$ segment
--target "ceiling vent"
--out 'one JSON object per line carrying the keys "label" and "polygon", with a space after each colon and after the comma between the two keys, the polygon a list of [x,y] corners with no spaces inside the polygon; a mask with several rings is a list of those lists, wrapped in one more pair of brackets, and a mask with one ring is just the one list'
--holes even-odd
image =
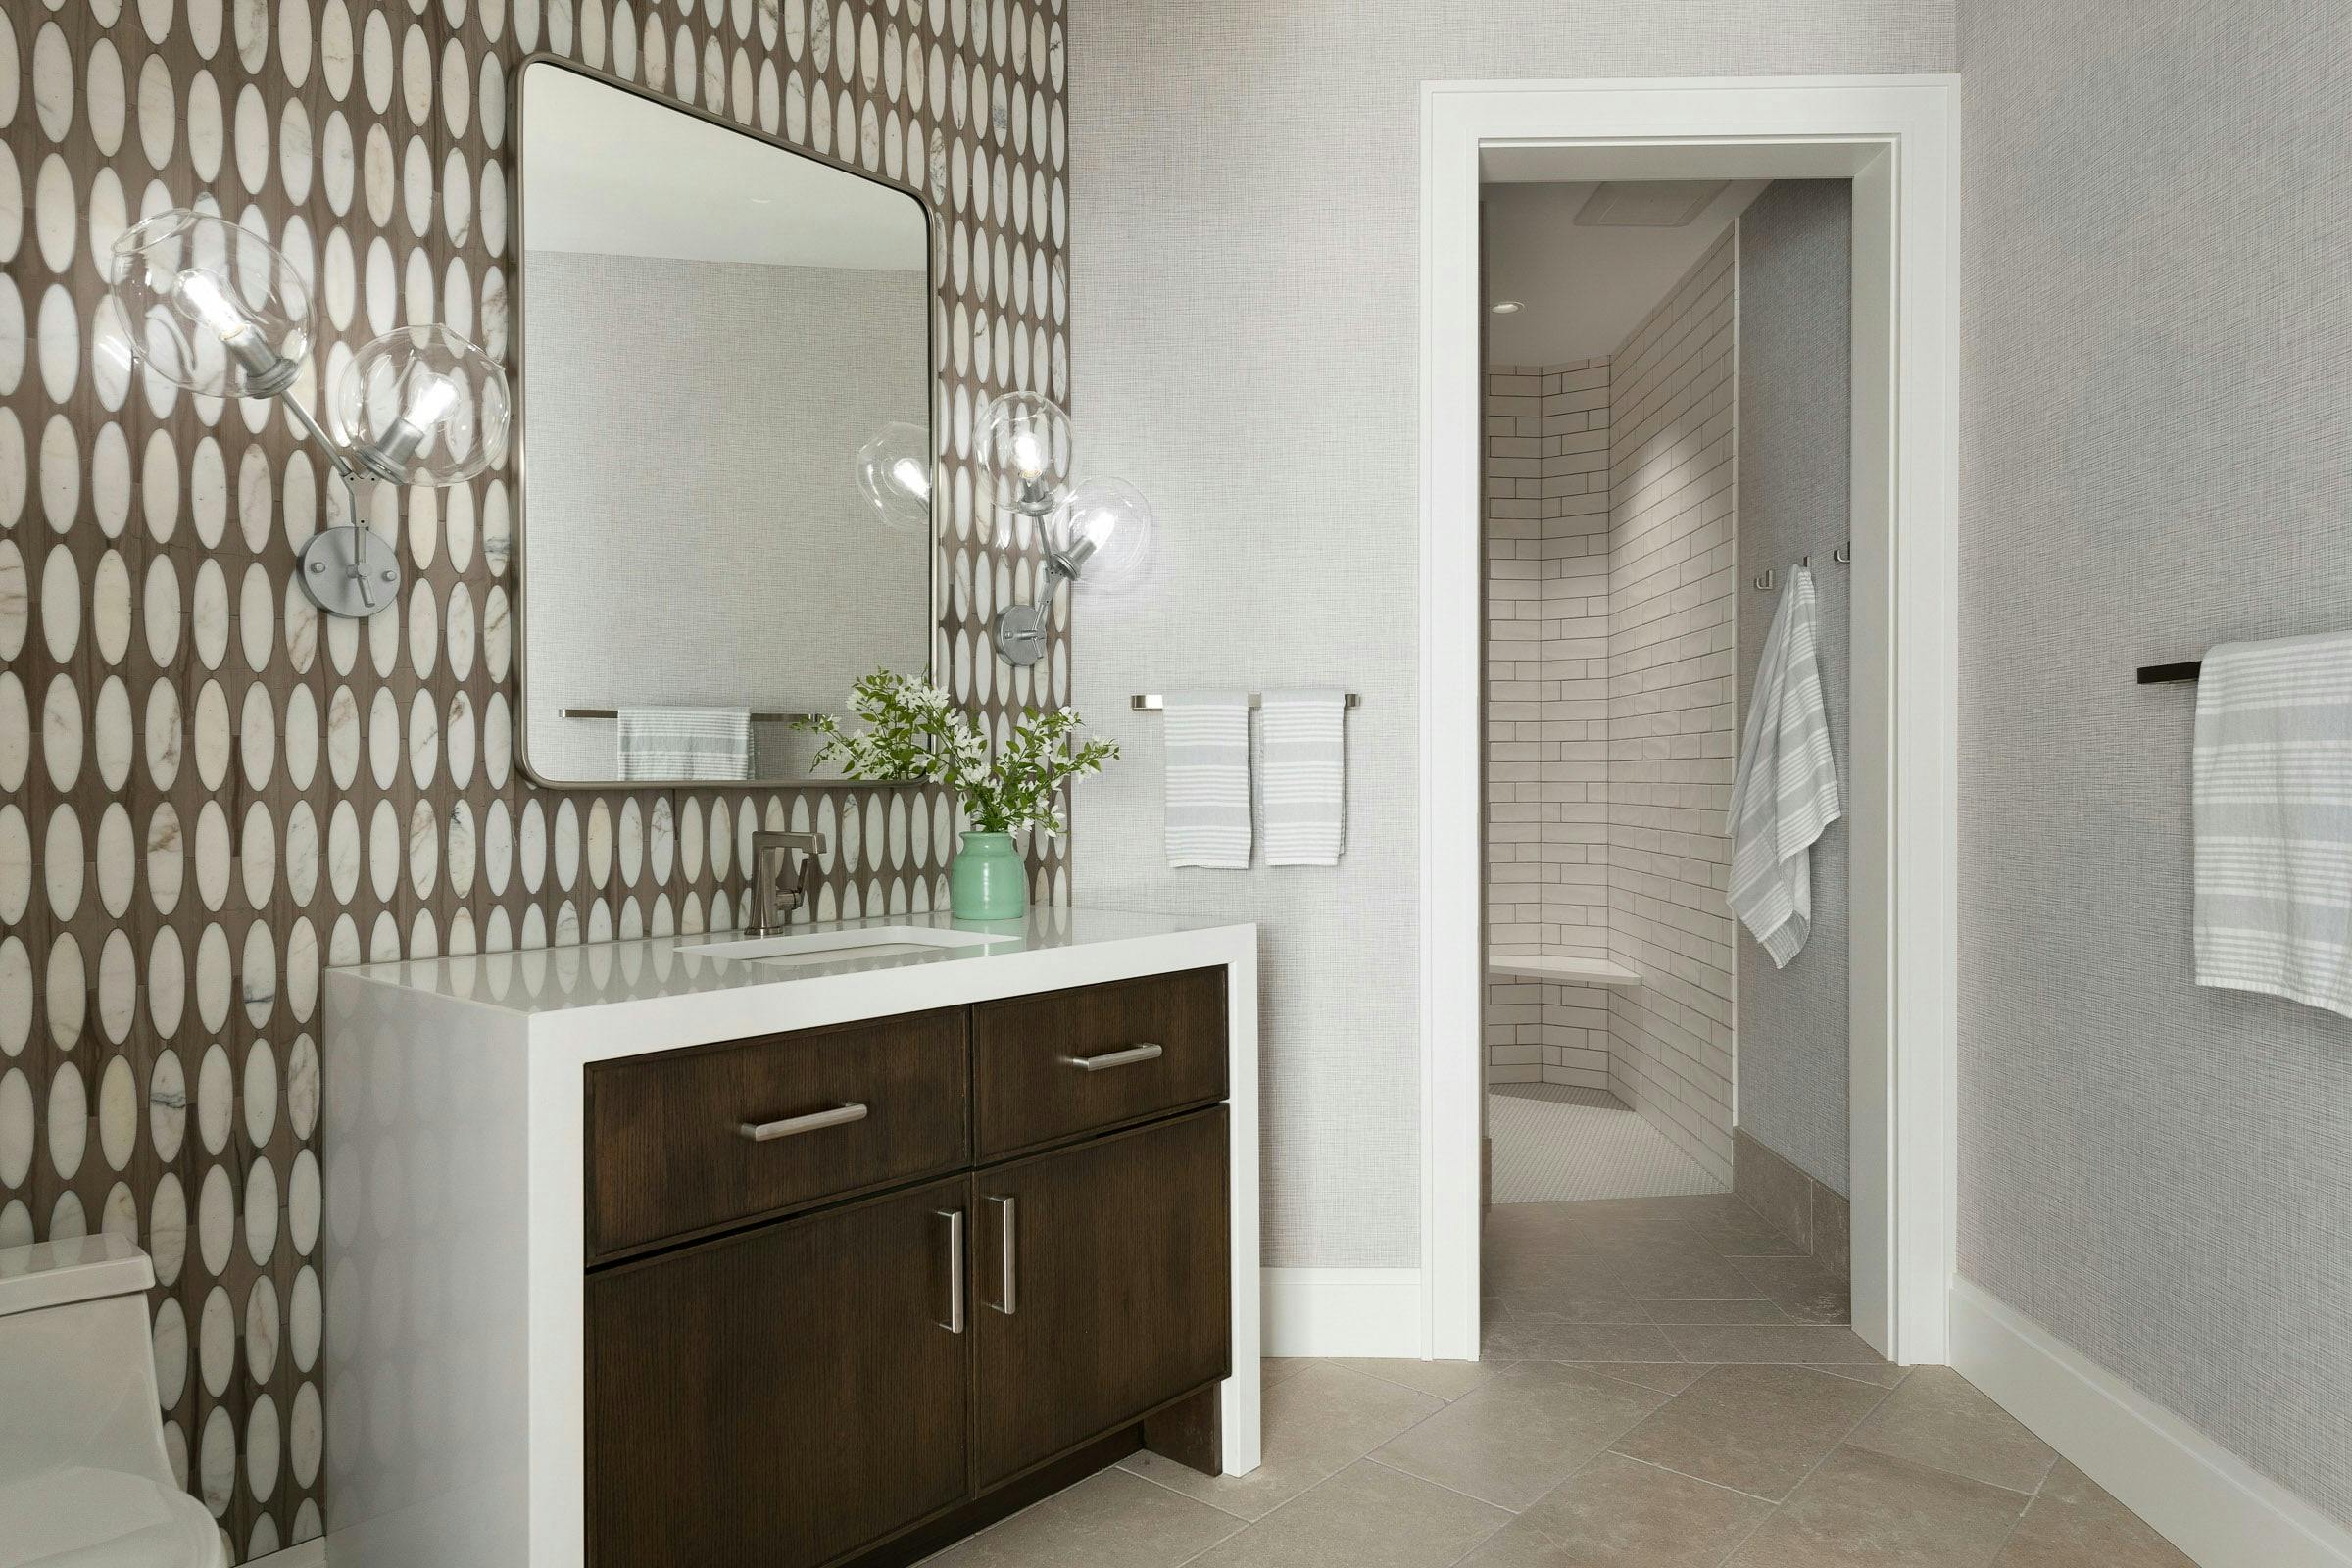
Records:
{"label": "ceiling vent", "polygon": [[1573,220],[1577,225],[1588,226],[1680,227],[1688,225],[1727,188],[1727,182],[1666,181],[1611,181],[1599,183]]}

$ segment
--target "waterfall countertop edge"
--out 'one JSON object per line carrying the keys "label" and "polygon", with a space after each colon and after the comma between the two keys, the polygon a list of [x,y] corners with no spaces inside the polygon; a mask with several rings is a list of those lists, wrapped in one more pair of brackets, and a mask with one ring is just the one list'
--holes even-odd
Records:
{"label": "waterfall countertop edge", "polygon": [[673,934],[606,943],[360,964],[327,970],[329,1002],[355,984],[391,989],[526,1018],[584,1009],[705,1000],[749,1005],[756,1014],[777,1007],[769,1027],[806,1027],[826,1017],[875,1016],[1232,961],[1239,952],[1254,956],[1256,929],[1250,922],[1057,906],[1033,906],[1021,917],[1004,921],[959,921],[943,911],[794,925],[787,938],[873,931],[878,945],[891,945],[885,933],[908,928],[958,934],[970,945],[846,956],[797,956],[789,962],[691,951],[743,940],[733,932]]}

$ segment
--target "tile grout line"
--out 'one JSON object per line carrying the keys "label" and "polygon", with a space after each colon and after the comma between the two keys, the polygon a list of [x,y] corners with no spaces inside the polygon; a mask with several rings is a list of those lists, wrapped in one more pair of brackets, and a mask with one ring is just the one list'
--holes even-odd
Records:
{"label": "tile grout line", "polygon": [[[1114,1463],[1114,1467],[1124,1470],[1128,1474],[1158,1488],[1172,1495],[1211,1508],[1229,1518],[1235,1519],[1245,1528],[1259,1521],[1237,1514],[1217,1503],[1192,1494],[1141,1472],[1127,1469],[1123,1460]],[[1139,1448],[1138,1452],[1147,1452],[1152,1450]],[[1320,1479],[1311,1485],[1321,1485]],[[1283,1504],[1276,1504],[1278,1509]],[[1305,1490],[1313,1490],[1311,1486]]]}
{"label": "tile grout line", "polygon": [[1524,1511],[1474,1494],[1378,1459],[1375,1453],[1366,1454],[1357,1462],[1370,1463],[1391,1473],[1437,1488],[1488,1507],[1500,1509],[1515,1519]]}
{"label": "tile grout line", "polygon": [[1987,1566],[1998,1563],[2034,1507],[2037,1505],[2057,1463],[2066,1461],[2053,1450],[2053,1462],[2046,1468],[2027,1501],[1986,1561]]}
{"label": "tile grout line", "polygon": [[1595,1457],[1608,1456],[1642,1465],[1655,1470],[1766,1504],[1767,1508],[1777,1510],[1780,1504],[1773,1498],[1677,1470],[1662,1463],[1620,1451],[1611,1446]]}
{"label": "tile grout line", "polygon": [[1844,1446],[1855,1431],[1882,1407],[1894,1391],[1890,1388],[1882,1392],[1880,1398],[1860,1414],[1843,1435],[1839,1437],[1771,1509],[1718,1560],[1719,1564],[1728,1563],[1752,1538],[1781,1513],[1788,1500],[1793,1498],[1829,1459]]}

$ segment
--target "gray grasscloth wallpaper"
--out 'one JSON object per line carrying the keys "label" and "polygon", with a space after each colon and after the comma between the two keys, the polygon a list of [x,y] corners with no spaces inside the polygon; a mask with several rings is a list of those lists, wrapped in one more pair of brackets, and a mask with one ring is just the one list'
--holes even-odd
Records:
{"label": "gray grasscloth wallpaper", "polygon": [[[1418,666],[1419,89],[1422,79],[1949,71],[1954,61],[1949,0],[1494,0],[1441,7],[1414,0],[1082,0],[1071,91],[1073,176],[1086,241],[1074,254],[1074,376],[1086,389],[1081,426],[1090,466],[1125,475],[1153,499],[1164,530],[1158,583],[1130,603],[1084,606],[1087,655],[1075,677],[1078,705],[1128,746],[1128,761],[1088,791],[1082,871],[1088,899],[1125,906],[1250,915],[1263,922],[1266,1262],[1278,1265],[1413,1267],[1419,1259]],[[1348,849],[1337,871],[1170,872],[1159,854],[1158,720],[1124,711],[1127,693],[1206,684],[1344,683],[1365,699],[1349,719]]]}
{"label": "gray grasscloth wallpaper", "polygon": [[2352,1261],[2352,1021],[2279,1001],[2193,986],[2189,925],[2191,687],[2133,685],[2135,664],[2195,657],[2212,644],[2352,625],[2352,12],[2334,0],[1967,1],[1960,14],[1966,145],[1962,290],[1961,1271],[2341,1520],[2352,1519],[2352,1321],[2343,1306]]}
{"label": "gray grasscloth wallpaper", "polygon": [[[937,634],[947,680],[995,725],[1028,700],[1059,701],[1069,676],[1062,638],[1033,683],[992,663],[981,628],[1034,564],[1027,550],[993,546],[962,455],[977,402],[1017,384],[1067,394],[1063,37],[1056,0],[8,0],[0,20],[0,1244],[109,1227],[139,1238],[158,1261],[153,1337],[172,1455],[244,1556],[320,1532],[318,1354],[339,1281],[319,1229],[318,998],[321,964],[690,928],[723,913],[739,885],[742,842],[757,823],[814,823],[836,842],[818,914],[924,907],[942,897],[953,808],[941,795],[867,791],[539,791],[514,770],[510,473],[443,492],[377,490],[372,514],[407,556],[414,582],[400,608],[366,624],[320,623],[291,583],[294,552],[325,513],[321,464],[273,411],[180,398],[125,375],[100,311],[107,247],[131,218],[170,205],[211,205],[278,244],[318,280],[323,363],[398,323],[443,320],[504,353],[509,335],[513,171],[506,95],[517,61],[537,49],[578,59],[924,190],[937,209],[943,564],[958,582]],[[1040,893],[1067,894],[1057,847],[1036,866]]]}
{"label": "gray grasscloth wallpaper", "polygon": [[[921,272],[781,266],[529,249],[519,306],[534,390],[521,409],[534,503],[526,521],[521,658],[528,694],[519,733],[531,771],[556,781],[619,778],[616,724],[563,718],[562,708],[727,702],[772,711],[839,711],[853,679],[878,667],[918,672],[930,650],[930,544],[918,530],[882,527],[858,488],[851,454],[887,422],[924,423],[931,399],[924,342],[930,309]],[[754,778],[807,778],[818,740],[778,722],[753,725]],[[788,593],[759,564],[790,560]],[[615,614],[609,586],[631,584],[626,614]]]}
{"label": "gray grasscloth wallpaper", "polygon": [[[1850,570],[1831,558],[1849,536],[1851,186],[1845,181],[1779,181],[1765,189],[1740,220],[1739,641],[1741,722],[1780,595],[1754,590],[1756,575],[1811,556],[1818,599],[1820,670],[1841,788],[1850,802],[1849,741]],[[1744,929],[1739,939],[1739,1118],[1741,1129],[1841,1195],[1848,1193],[1847,831],[1843,820],[1833,824],[1812,851],[1812,933],[1806,947],[1786,968],[1777,968]]]}

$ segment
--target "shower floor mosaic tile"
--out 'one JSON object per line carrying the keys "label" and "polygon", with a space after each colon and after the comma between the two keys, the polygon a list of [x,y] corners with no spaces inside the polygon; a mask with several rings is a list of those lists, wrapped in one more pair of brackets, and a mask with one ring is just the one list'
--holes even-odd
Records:
{"label": "shower floor mosaic tile", "polygon": [[1605,1091],[1545,1084],[1491,1085],[1488,1131],[1492,1141],[1492,1201],[1506,1204],[1690,1195],[1721,1191],[1723,1187],[1640,1114]]}

